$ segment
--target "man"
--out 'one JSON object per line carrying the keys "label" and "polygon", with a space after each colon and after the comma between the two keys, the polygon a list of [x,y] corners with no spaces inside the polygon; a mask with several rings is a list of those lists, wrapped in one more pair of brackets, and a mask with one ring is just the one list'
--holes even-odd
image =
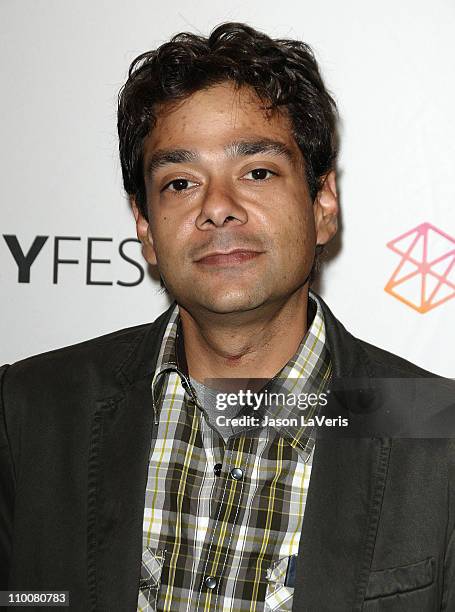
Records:
{"label": "man", "polygon": [[[393,355],[353,337],[309,287],[318,253],[337,231],[335,104],[323,84],[312,51],[299,41],[274,40],[241,23],[218,26],[208,39],[185,33],[134,60],[119,98],[120,153],[125,188],[130,197],[145,259],[158,268],[163,284],[176,300],[156,321],[5,366],[2,370],[0,575],[2,589],[69,591],[71,610],[258,611],[455,610],[455,471],[451,424],[454,386]],[[306,406],[260,403],[271,392],[308,399]],[[239,402],[245,380],[259,393],[256,405]],[[225,382],[234,381],[238,403],[229,404]],[[320,427],[317,417],[335,426]],[[222,420],[219,399],[226,399]]]}

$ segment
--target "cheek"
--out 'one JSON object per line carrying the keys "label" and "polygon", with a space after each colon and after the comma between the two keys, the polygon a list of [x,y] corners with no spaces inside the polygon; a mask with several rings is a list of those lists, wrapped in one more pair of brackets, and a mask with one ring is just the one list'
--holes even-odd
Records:
{"label": "cheek", "polygon": [[168,235],[170,231],[171,224],[169,215],[165,213],[158,214],[155,212],[150,218],[150,225],[151,231],[155,245],[159,244],[166,240]]}
{"label": "cheek", "polygon": [[292,206],[285,207],[283,207],[280,214],[276,214],[276,211],[269,217],[268,222],[271,235],[274,241],[278,241],[281,245],[284,252],[288,255],[297,257],[301,254],[304,256],[310,252],[316,239],[314,218],[312,208],[301,201]]}
{"label": "cheek", "polygon": [[[194,229],[194,221],[186,219],[179,219],[174,215],[164,214],[160,217],[155,219],[155,223],[153,227],[153,232],[155,248],[162,261],[175,259],[178,254],[184,254],[191,242],[191,234]],[[182,256],[179,260],[183,261]]]}

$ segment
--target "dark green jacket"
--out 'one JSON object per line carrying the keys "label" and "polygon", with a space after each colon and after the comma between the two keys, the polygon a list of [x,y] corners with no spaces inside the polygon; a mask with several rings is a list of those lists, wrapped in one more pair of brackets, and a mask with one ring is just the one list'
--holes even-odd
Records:
{"label": "dark green jacket", "polygon": [[[1,368],[2,386],[0,421],[0,589],[70,591],[70,610],[135,612],[141,563],[144,497],[151,439],[154,434],[150,384],[161,340],[171,308],[151,324],[136,326],[72,346],[38,355]],[[295,578],[294,611],[455,611],[455,383],[438,378],[400,358],[351,336],[322,301],[335,378],[340,383],[327,410],[350,417],[355,425],[351,436],[328,435],[317,440]],[[431,424],[421,433],[405,433],[422,420]]]}

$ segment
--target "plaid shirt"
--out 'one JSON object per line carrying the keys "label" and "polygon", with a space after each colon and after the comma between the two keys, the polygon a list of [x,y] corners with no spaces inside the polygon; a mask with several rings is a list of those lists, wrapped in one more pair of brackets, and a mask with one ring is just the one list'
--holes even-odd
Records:
{"label": "plaid shirt", "polygon": [[[241,427],[226,442],[208,423],[203,409],[190,383],[186,363],[178,309],[176,304],[164,334],[152,384],[157,435],[152,442],[145,499],[142,568],[137,610],[143,612],[160,611],[179,612],[208,611],[233,612],[286,611],[292,609],[293,577],[300,539],[314,447],[314,431],[301,424],[302,411],[298,405],[268,406],[253,415],[290,419],[290,425],[256,427],[254,432]],[[295,355],[265,387],[269,391],[291,394],[321,393],[327,390],[331,374],[330,356],[326,346],[323,314],[316,296],[310,293],[309,313],[314,312],[313,320]],[[305,419],[315,415],[316,407],[305,409]]]}

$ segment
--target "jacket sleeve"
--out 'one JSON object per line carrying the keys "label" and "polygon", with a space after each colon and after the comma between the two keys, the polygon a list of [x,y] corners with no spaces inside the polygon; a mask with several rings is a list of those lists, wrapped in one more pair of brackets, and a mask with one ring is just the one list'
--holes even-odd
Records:
{"label": "jacket sleeve", "polygon": [[4,400],[4,379],[9,366],[5,365],[0,368],[0,590],[6,590],[8,585],[8,578],[10,567],[12,544],[13,508],[14,502],[14,473],[12,460],[6,425],[6,418]]}

